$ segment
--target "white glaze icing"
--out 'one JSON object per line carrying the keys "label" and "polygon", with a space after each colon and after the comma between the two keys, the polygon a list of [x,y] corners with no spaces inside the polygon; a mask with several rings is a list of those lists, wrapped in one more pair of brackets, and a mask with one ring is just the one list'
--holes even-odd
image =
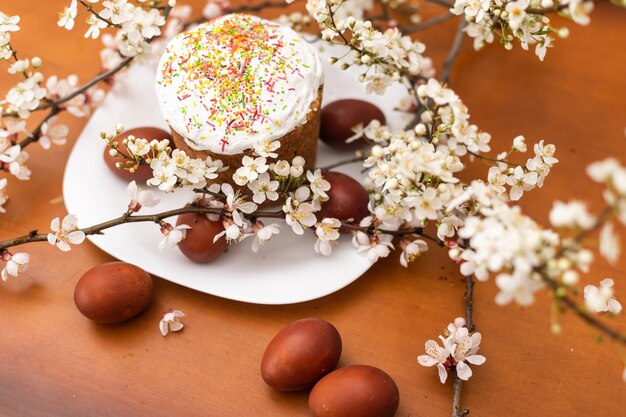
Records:
{"label": "white glaze icing", "polygon": [[191,148],[229,155],[240,153],[267,139],[279,139],[305,122],[312,103],[316,100],[319,88],[323,81],[321,63],[315,49],[290,28],[250,15],[232,14],[221,17],[187,32],[181,33],[169,42],[157,68],[156,90],[160,108],[167,123],[183,137]]}

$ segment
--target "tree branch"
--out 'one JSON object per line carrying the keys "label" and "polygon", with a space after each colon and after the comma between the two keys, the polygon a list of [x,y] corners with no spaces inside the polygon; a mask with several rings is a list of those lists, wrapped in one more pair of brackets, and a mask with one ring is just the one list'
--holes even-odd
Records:
{"label": "tree branch", "polygon": [[465,34],[464,33],[464,29],[468,22],[465,19],[461,18],[459,22],[451,48],[444,62],[442,71],[439,80],[449,84],[450,72],[454,63],[456,60],[460,51]]}

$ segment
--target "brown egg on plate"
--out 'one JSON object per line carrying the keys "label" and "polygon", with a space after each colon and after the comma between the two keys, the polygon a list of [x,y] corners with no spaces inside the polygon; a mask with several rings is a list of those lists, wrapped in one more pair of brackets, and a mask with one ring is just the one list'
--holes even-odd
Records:
{"label": "brown egg on plate", "polygon": [[[103,157],[106,164],[113,173],[126,181],[130,181],[134,180],[140,183],[145,183],[148,179],[152,177],[152,169],[146,165],[142,165],[134,172],[122,169],[116,167],[116,163],[125,161],[121,158],[112,156],[110,153],[111,148],[107,145],[104,150]],[[170,147],[173,147],[173,142],[170,133],[162,129],[153,127],[139,127],[124,131],[114,138],[118,145],[118,149],[120,153],[126,154],[126,149],[122,142],[126,138],[131,135],[149,140],[155,139],[159,140],[168,139],[170,142]]]}
{"label": "brown egg on plate", "polygon": [[153,284],[151,276],[142,269],[134,265],[122,262],[110,262],[95,266],[89,270],[81,277],[76,285],[74,293],[74,301],[79,311],[86,317],[98,323],[103,323],[107,324],[121,322],[136,316],[148,306],[153,296]]}
{"label": "brown egg on plate", "polygon": [[368,204],[370,200],[368,193],[360,183],[348,175],[338,172],[333,172],[329,171],[322,174],[323,178],[329,182],[331,186],[330,190],[327,192],[329,199],[321,205],[321,210],[316,215],[319,220],[328,217],[336,218],[343,221],[354,219],[354,223],[357,224],[365,217],[369,215]]}
{"label": "brown egg on plate", "polygon": [[318,382],[311,391],[309,398],[309,409],[313,417],[391,417],[395,415],[399,404],[399,391],[394,381],[388,374],[377,368],[365,365],[353,365],[338,369],[327,375]]}
{"label": "brown egg on plate", "polygon": [[305,389],[310,387],[323,376],[335,368],[341,355],[342,347],[341,338],[336,328],[326,321],[315,318],[305,318],[291,323],[282,328],[269,343],[262,358],[261,373],[263,380],[271,387],[280,391],[293,391]]}
{"label": "brown egg on plate", "polygon": [[357,140],[351,143],[346,143],[347,139],[354,135],[352,128],[360,124],[366,126],[373,120],[378,120],[383,124],[387,123],[385,117],[382,111],[375,105],[366,101],[355,99],[342,99],[330,103],[323,107],[321,113],[321,120],[320,137],[322,141],[335,148],[341,150],[355,150],[360,148],[366,143],[362,140]]}
{"label": "brown egg on plate", "polygon": [[178,243],[178,247],[185,256],[195,262],[202,263],[209,262],[217,258],[227,250],[228,244],[224,235],[214,242],[215,236],[225,230],[221,221],[211,221],[204,213],[187,213],[179,216],[177,220],[177,226],[184,224],[192,227],[186,231],[186,236],[182,241]]}

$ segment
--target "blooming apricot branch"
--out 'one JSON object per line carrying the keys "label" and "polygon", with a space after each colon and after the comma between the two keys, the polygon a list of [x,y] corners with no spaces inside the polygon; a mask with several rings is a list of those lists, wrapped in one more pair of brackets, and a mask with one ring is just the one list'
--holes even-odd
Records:
{"label": "blooming apricot branch", "polygon": [[[583,25],[588,23],[593,0],[527,0],[505,1],[477,0],[432,0],[451,11],[422,23],[417,10],[410,9],[410,24],[399,24],[391,18],[395,6],[381,0],[379,16],[372,16],[373,2],[360,0],[306,0],[308,16],[295,12],[278,19],[297,28],[315,21],[325,41],[343,47],[346,54],[330,60],[344,69],[356,66],[368,93],[383,94],[392,83],[401,82],[411,94],[411,101],[398,107],[416,114],[412,126],[396,132],[376,121],[366,126],[355,126],[353,140],[367,141],[370,147],[343,162],[314,170],[305,170],[306,162],[300,155],[288,160],[278,160],[279,141],[266,141],[241,158],[241,166],[224,184],[217,180],[226,167],[216,158],[192,158],[183,151],[171,148],[169,141],[129,136],[119,144],[116,139],[122,128],[102,134],[119,169],[135,172],[143,164],[153,170],[147,186],[161,191],[192,190],[198,195],[185,207],[148,215],[137,213],[160,202],[153,191],[133,182],[128,186],[129,204],[118,218],[80,229],[74,215],[52,220],[50,234],[36,231],[0,242],[3,281],[26,270],[31,256],[12,248],[28,243],[46,241],[65,252],[88,237],[125,223],[152,222],[164,235],[158,246],[163,250],[184,241],[189,226],[169,224],[169,218],[186,213],[204,214],[224,228],[215,238],[233,244],[253,238],[252,251],[262,250],[278,233],[315,234],[314,252],[329,257],[342,234],[351,234],[353,248],[373,262],[390,255],[395,248],[400,248],[399,262],[405,267],[429,249],[429,242],[446,249],[466,280],[465,319],[457,319],[440,338],[441,344],[430,339],[419,363],[438,368],[441,382],[453,374],[453,417],[464,415],[460,408],[461,383],[473,375],[469,365],[481,365],[486,359],[477,353],[481,340],[472,322],[474,278],[481,283],[492,277],[498,290],[495,301],[499,306],[513,302],[523,306],[533,304],[537,291],[549,291],[558,310],[571,311],[600,332],[618,342],[626,344],[626,335],[605,324],[604,318],[620,314],[622,306],[615,297],[611,278],[580,288],[581,276],[589,271],[593,256],[587,239],[598,234],[600,255],[613,264],[619,257],[620,240],[615,231],[616,223],[626,224],[626,168],[613,158],[588,166],[589,177],[604,186],[605,211],[592,215],[582,202],[556,202],[549,217],[553,229],[542,227],[514,204],[528,192],[540,188],[557,162],[555,146],[540,140],[531,146],[521,134],[499,152],[492,149],[491,135],[470,122],[469,110],[446,82],[465,34],[473,38],[475,50],[498,38],[507,50],[517,43],[526,50],[532,45],[542,61],[555,36],[566,37],[567,29],[553,27],[547,15],[555,12]],[[0,58],[9,64],[8,72],[20,79],[0,103],[0,169],[20,179],[30,178],[25,147],[38,141],[44,149],[64,143],[69,129],[56,117],[62,110],[84,118],[105,96],[97,87],[152,50],[158,51],[170,37],[198,21],[190,21],[190,8],[167,1],[72,1],[59,17],[58,25],[68,30],[74,28],[80,5],[87,18],[86,38],[101,38],[106,47],[101,54],[104,71],[81,86],[75,76],[46,78],[39,72],[42,62],[38,57],[20,59],[11,44],[11,34],[19,29],[19,17],[0,14]],[[323,174],[342,163],[363,163],[370,202],[366,218],[341,220],[321,215],[322,205],[328,201],[331,186]],[[431,60],[424,55],[425,45],[406,34],[461,15],[452,47],[437,80]],[[209,1],[201,19],[211,19],[229,11],[257,11],[267,7],[285,7],[286,3],[269,1],[232,10],[227,4]],[[477,160],[490,166],[485,178],[461,181],[461,173]],[[160,325],[163,334],[182,328],[179,311],[167,313]],[[32,111],[49,111],[30,133],[26,124]],[[0,212],[7,199],[7,178],[0,179]],[[266,204],[278,204],[276,210],[261,209]],[[561,330],[555,319],[552,330]]]}

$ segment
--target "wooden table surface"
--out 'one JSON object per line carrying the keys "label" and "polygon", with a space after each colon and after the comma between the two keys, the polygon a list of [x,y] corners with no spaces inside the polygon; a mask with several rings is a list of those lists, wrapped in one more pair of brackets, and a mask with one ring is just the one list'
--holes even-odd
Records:
{"label": "wooden table surface", "polygon": [[[398,253],[379,263],[356,282],[337,293],[315,301],[285,306],[262,306],[229,301],[156,279],[154,301],[142,315],[121,325],[103,326],[91,323],[78,312],[72,300],[76,281],[88,268],[113,259],[88,242],[65,254],[44,243],[24,247],[33,256],[27,273],[0,286],[0,416],[306,416],[307,393],[280,394],[266,387],[260,378],[259,365],[266,344],[283,325],[298,318],[314,316],[329,320],[339,329],[345,345],[340,365],[368,363],[386,370],[399,385],[401,401],[397,416],[450,416],[451,385],[440,385],[435,370],[419,366],[415,358],[423,352],[423,341],[437,336],[449,321],[463,313],[463,282],[443,251],[436,248],[406,270],[398,264]],[[583,28],[567,23],[572,30],[569,39],[559,40],[542,64],[531,53],[507,52],[497,45],[475,54],[467,41],[452,75],[454,87],[469,107],[474,122],[493,135],[494,148],[506,147],[515,135],[524,134],[530,143],[543,139],[556,144],[560,161],[542,190],[529,193],[522,206],[544,224],[553,199],[599,199],[598,189],[585,177],[584,168],[589,162],[612,155],[626,162],[626,54],[626,11],[602,4],[592,15],[592,25]],[[463,389],[463,405],[470,407],[472,416],[626,416],[620,352],[612,343],[595,344],[592,332],[571,316],[562,318],[563,333],[555,336],[549,331],[550,303],[545,293],[529,309],[516,306],[498,307],[493,303],[496,290],[493,280],[475,287],[475,321],[484,338],[480,351],[488,358]],[[55,27],[57,12],[68,0],[2,2],[2,12],[21,15],[22,31],[11,35],[22,56],[41,56],[45,74],[78,74],[83,81],[99,70],[99,41],[83,40],[82,31],[68,32]],[[64,163],[85,121],[62,116],[71,127],[70,144],[47,152],[35,146],[29,148],[32,181],[19,182],[10,177],[8,213],[0,215],[0,240],[33,229],[48,230],[51,218],[67,214],[60,199]],[[436,62],[441,64],[451,40],[455,22],[420,34]],[[162,313],[172,307],[186,312],[184,331],[162,338],[157,326]],[[618,296],[626,296],[624,277],[626,261],[623,256],[615,269],[599,263],[587,280],[596,283],[608,275],[616,279]],[[5,91],[13,79],[2,70],[0,91]],[[203,1],[189,1],[199,11]]]}

